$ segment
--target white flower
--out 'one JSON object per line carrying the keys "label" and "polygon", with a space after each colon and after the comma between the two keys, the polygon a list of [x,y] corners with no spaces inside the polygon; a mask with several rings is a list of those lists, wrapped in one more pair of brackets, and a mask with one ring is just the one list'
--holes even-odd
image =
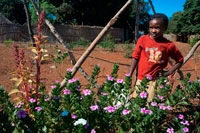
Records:
{"label": "white flower", "polygon": [[88,121],[82,118],[78,119],[74,124],[74,126],[76,126],[80,124],[84,125],[82,126],[86,125],[87,122]]}

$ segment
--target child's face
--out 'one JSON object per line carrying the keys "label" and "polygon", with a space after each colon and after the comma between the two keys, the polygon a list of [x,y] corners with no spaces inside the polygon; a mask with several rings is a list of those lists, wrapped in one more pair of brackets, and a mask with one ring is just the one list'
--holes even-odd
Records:
{"label": "child's face", "polygon": [[162,37],[165,30],[166,30],[166,26],[163,25],[162,19],[158,18],[154,19],[152,19],[149,23],[149,27],[150,37],[153,39],[158,39]]}

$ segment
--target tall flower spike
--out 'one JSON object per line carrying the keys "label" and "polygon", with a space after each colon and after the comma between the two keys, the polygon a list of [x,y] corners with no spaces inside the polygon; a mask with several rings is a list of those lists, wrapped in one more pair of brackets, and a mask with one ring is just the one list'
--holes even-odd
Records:
{"label": "tall flower spike", "polygon": [[14,42],[13,48],[14,46],[14,53],[16,64],[16,68],[19,68],[19,62],[20,64],[19,57],[19,52],[18,47]]}

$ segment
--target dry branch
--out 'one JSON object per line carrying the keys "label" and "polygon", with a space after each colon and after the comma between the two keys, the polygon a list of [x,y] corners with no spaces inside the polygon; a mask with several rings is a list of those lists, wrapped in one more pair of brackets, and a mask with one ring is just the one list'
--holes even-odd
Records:
{"label": "dry branch", "polygon": [[[74,76],[78,69],[86,59],[88,56],[92,51],[95,47],[99,41],[103,36],[110,28],[117,20],[120,14],[129,6],[132,1],[133,0],[128,0],[126,3],[117,13],[107,24],[98,35],[95,39],[90,45],[86,51],[84,53],[79,59],[72,69],[72,76]],[[65,78],[61,83],[61,87],[65,84],[66,80]]]}

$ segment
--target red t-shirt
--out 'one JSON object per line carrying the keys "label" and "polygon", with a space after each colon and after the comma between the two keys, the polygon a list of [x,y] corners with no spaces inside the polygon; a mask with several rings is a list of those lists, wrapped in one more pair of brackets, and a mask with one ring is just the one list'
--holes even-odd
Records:
{"label": "red t-shirt", "polygon": [[151,39],[149,35],[144,35],[139,38],[135,49],[132,55],[132,57],[138,60],[139,60],[138,69],[138,79],[142,80],[145,76],[150,75],[155,79],[156,77],[157,72],[162,70],[167,66],[169,57],[170,57],[176,61],[176,63],[181,62],[183,62],[183,57],[181,53],[172,42],[164,38],[161,41],[157,42],[153,39]]}

